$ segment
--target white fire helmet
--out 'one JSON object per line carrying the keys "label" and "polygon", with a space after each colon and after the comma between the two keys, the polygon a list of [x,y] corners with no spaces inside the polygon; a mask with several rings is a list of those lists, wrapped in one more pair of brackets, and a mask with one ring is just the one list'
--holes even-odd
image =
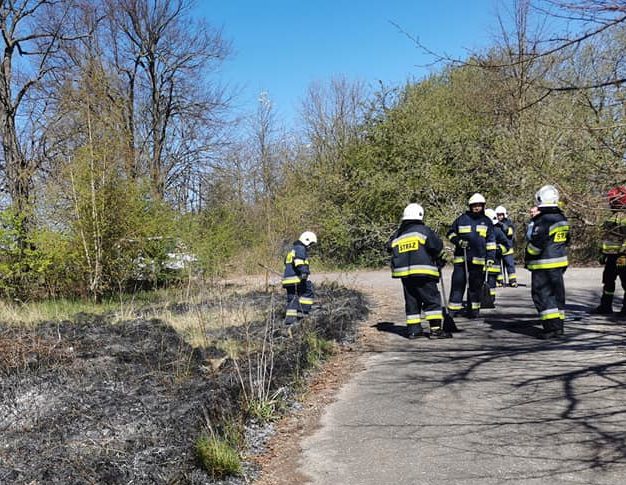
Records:
{"label": "white fire helmet", "polygon": [[402,220],[417,220],[422,221],[424,217],[424,210],[422,206],[416,203],[411,203],[406,206],[403,212]]}
{"label": "white fire helmet", "polygon": [[496,211],[490,208],[486,209],[485,210],[485,216],[487,216],[491,221],[494,225],[498,223],[499,222],[497,216]]}
{"label": "white fire helmet", "polygon": [[535,202],[538,207],[558,207],[559,197],[559,192],[554,186],[550,185],[544,185],[536,192],[535,197]]}
{"label": "white fire helmet", "polygon": [[503,206],[501,205],[497,207],[496,208],[495,210],[496,214],[503,214],[506,219],[508,216],[506,208]]}
{"label": "white fire helmet", "polygon": [[301,242],[306,246],[308,247],[312,244],[317,243],[317,238],[316,234],[310,231],[305,231],[300,235],[299,240]]}
{"label": "white fire helmet", "polygon": [[470,198],[468,202],[469,207],[470,206],[476,204],[486,204],[486,201],[482,194],[478,193],[474,193]]}

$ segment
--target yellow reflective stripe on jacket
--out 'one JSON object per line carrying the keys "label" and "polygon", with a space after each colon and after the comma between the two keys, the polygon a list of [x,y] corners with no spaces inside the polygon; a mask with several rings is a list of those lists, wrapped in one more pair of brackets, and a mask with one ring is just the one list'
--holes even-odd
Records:
{"label": "yellow reflective stripe on jacket", "polygon": [[413,265],[409,266],[395,268],[392,272],[392,277],[405,277],[413,275],[418,275],[433,276],[438,278],[440,275],[438,268],[436,266],[424,265]]}
{"label": "yellow reflective stripe on jacket", "polygon": [[413,324],[417,324],[421,323],[421,316],[419,315],[407,315],[406,318],[406,324],[410,325]]}
{"label": "yellow reflective stripe on jacket", "polygon": [[570,229],[568,222],[564,221],[560,221],[550,226],[549,231],[549,236],[551,236],[556,233],[559,232],[569,231]]}
{"label": "yellow reflective stripe on jacket", "polygon": [[531,255],[535,256],[540,254],[541,253],[541,249],[537,247],[530,243],[528,243],[527,248],[526,247],[528,253]]}
{"label": "yellow reflective stripe on jacket", "polygon": [[471,233],[472,229],[472,226],[458,226],[459,234],[464,234]]}
{"label": "yellow reflective stripe on jacket", "polygon": [[546,269],[553,269],[560,268],[568,266],[568,261],[567,256],[563,257],[543,259],[531,261],[527,262],[527,267],[529,270]]}
{"label": "yellow reflective stripe on jacket", "polygon": [[451,240],[453,238],[457,236],[458,235],[454,232],[452,232],[446,237]]}
{"label": "yellow reflective stripe on jacket", "polygon": [[486,225],[477,225],[476,227],[476,231],[480,236],[485,237],[486,237],[488,229]]}
{"label": "yellow reflective stripe on jacket", "polygon": [[622,243],[613,241],[604,240],[601,244],[601,250],[603,253],[610,254],[616,254],[620,252],[622,248]]}
{"label": "yellow reflective stripe on jacket", "polygon": [[510,250],[503,251],[503,253],[502,254],[506,256],[506,255],[510,255],[514,254],[514,249],[512,248],[508,249]]}
{"label": "yellow reflective stripe on jacket", "polygon": [[455,256],[453,259],[453,264],[462,263],[466,260],[465,259],[464,256]]}
{"label": "yellow reflective stripe on jacket", "polygon": [[485,259],[483,258],[473,257],[472,259],[472,263],[476,265],[485,265]]}
{"label": "yellow reflective stripe on jacket", "polygon": [[299,303],[305,305],[312,305],[314,302],[315,301],[311,298],[303,297],[299,297]]}
{"label": "yellow reflective stripe on jacket", "polygon": [[309,263],[309,261],[305,259],[296,258],[293,260],[294,266],[296,266],[297,267],[303,265],[308,265]]}
{"label": "yellow reflective stripe on jacket", "polygon": [[423,234],[419,232],[414,231],[414,232],[407,233],[397,238],[392,241],[392,248],[400,245],[408,241],[411,241],[415,239],[421,244],[425,244],[427,237]]}
{"label": "yellow reflective stripe on jacket", "polygon": [[497,246],[495,242],[490,242],[486,243],[486,250],[488,251],[492,250],[496,250]]}
{"label": "yellow reflective stripe on jacket", "polygon": [[294,258],[295,258],[295,250],[292,249],[292,250],[288,252],[285,258],[285,264],[290,264],[292,263]]}

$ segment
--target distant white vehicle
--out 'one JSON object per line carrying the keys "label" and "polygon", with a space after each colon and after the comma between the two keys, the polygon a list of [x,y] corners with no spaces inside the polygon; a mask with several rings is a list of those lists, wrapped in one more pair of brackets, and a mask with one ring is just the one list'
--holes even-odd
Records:
{"label": "distant white vehicle", "polygon": [[198,261],[198,259],[194,254],[175,252],[171,252],[166,255],[167,259],[164,261],[163,266],[165,269],[175,271],[180,271],[187,268],[192,264]]}

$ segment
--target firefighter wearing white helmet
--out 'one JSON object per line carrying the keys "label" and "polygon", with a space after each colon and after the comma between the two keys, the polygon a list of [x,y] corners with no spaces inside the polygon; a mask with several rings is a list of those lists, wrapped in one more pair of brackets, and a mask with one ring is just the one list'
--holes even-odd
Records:
{"label": "firefighter wearing white helmet", "polygon": [[[441,299],[437,284],[440,274],[440,268],[445,264],[443,243],[437,234],[423,222],[424,210],[422,206],[413,202],[405,207],[400,225],[388,240],[386,248],[391,255],[392,278],[401,278],[404,292],[407,333],[409,339],[430,335],[438,337],[450,337],[451,334],[442,328],[442,317]],[[426,331],[422,326],[422,313],[429,327]]]}
{"label": "firefighter wearing white helmet", "polygon": [[467,300],[466,315],[470,318],[475,318],[479,315],[480,307],[480,295],[485,270],[494,265],[496,246],[492,222],[484,213],[486,201],[482,194],[476,192],[468,200],[469,210],[458,217],[451,226],[447,234],[448,239],[455,245],[453,264],[454,268],[452,277],[450,298],[448,308],[454,314],[463,309],[463,297],[467,283]]}
{"label": "firefighter wearing white helmet", "polygon": [[532,273],[532,283],[531,294],[543,328],[540,338],[546,339],[557,338],[564,334],[565,304],[565,291],[563,274],[568,265],[567,246],[569,242],[569,235],[570,227],[567,219],[559,207],[559,192],[553,185],[545,185],[539,189],[535,195],[535,201],[539,211],[533,218],[525,255],[526,266]]}
{"label": "firefighter wearing white helmet", "polygon": [[514,252],[514,247],[515,229],[512,221],[508,217],[507,209],[501,205],[495,208],[496,214],[504,232],[509,241],[510,248],[508,250],[503,256],[503,267],[507,276],[506,278],[501,274],[498,280],[500,285],[508,284],[511,287],[518,287],[515,265]]}
{"label": "firefighter wearing white helmet", "polygon": [[494,236],[496,245],[495,256],[495,260],[493,265],[487,268],[488,274],[488,284],[492,302],[495,302],[497,282],[501,277],[501,271],[503,254],[506,254],[510,248],[510,243],[504,232],[495,210],[491,209],[486,209],[485,214],[489,217],[492,222],[494,231]]}
{"label": "firefighter wearing white helmet", "polygon": [[305,315],[309,313],[314,300],[314,291],[312,282],[309,280],[310,272],[308,254],[309,249],[312,245],[317,243],[317,238],[316,234],[310,231],[304,231],[293,245],[292,249],[287,254],[284,261],[285,266],[282,283],[287,292],[287,304],[285,320],[285,325],[292,325]]}

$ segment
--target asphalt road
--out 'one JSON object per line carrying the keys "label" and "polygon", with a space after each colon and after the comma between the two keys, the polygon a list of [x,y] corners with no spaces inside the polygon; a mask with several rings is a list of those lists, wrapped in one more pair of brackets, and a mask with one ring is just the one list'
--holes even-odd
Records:
{"label": "asphalt road", "polygon": [[[344,277],[344,283],[357,285],[369,294],[377,309],[375,318],[367,324],[378,331],[362,357],[364,369],[340,390],[336,401],[325,410],[319,430],[302,442],[301,470],[315,484],[626,484],[626,319],[590,316],[586,311],[597,303],[601,289],[601,269],[589,269],[569,269],[566,274],[567,314],[564,339],[544,342],[535,338],[540,328],[530,297],[530,274],[520,269],[519,282],[528,286],[500,290],[495,310],[485,310],[480,320],[455,319],[462,332],[447,340],[408,340],[403,336],[404,310],[400,281],[391,280],[386,270]],[[621,302],[621,290],[616,299]]]}

